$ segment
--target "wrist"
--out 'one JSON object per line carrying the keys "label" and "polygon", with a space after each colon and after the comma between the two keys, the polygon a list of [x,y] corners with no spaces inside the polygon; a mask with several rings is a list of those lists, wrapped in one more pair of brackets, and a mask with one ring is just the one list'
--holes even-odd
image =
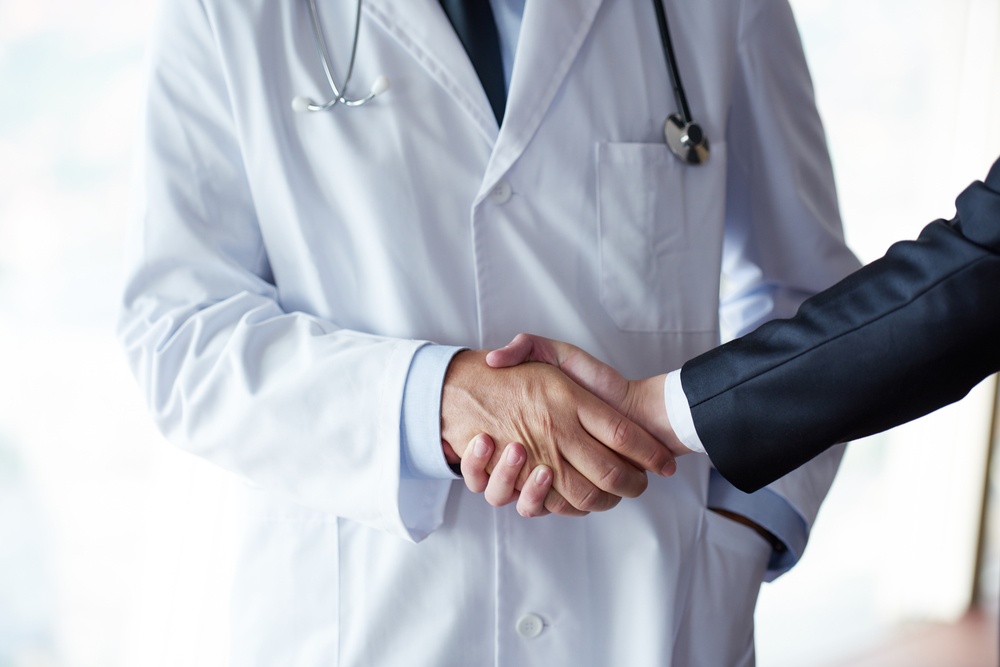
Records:
{"label": "wrist", "polygon": [[664,393],[664,374],[648,378],[629,382],[629,391],[632,396],[628,417],[634,421],[667,447],[675,457],[692,452],[677,437],[670,423],[665,406]]}
{"label": "wrist", "polygon": [[447,458],[450,452],[453,456],[462,457],[469,441],[478,431],[473,432],[469,427],[469,418],[476,410],[477,402],[470,389],[483,381],[481,375],[485,362],[485,351],[464,350],[457,353],[451,360],[447,368],[441,393],[440,426],[442,446]]}

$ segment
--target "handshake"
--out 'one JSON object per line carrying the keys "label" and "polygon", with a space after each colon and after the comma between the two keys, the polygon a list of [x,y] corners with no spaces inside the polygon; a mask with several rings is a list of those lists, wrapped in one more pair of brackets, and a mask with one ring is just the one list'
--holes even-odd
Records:
{"label": "handshake", "polygon": [[441,430],[444,455],[451,465],[459,464],[467,487],[498,507],[516,501],[519,514],[530,517],[554,513],[570,517],[613,508],[624,497],[638,497],[647,487],[646,471],[668,477],[676,471],[675,457],[691,452],[675,436],[665,413],[663,375],[632,381],[574,345],[520,333],[508,346],[491,352],[465,350],[454,357],[448,369],[442,394]]}

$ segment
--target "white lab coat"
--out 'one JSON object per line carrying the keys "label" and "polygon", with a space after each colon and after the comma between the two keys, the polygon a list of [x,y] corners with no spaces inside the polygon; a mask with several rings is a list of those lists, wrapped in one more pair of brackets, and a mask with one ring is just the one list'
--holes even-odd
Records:
{"label": "white lab coat", "polygon": [[[624,0],[540,0],[527,2],[503,128],[499,132],[475,72],[436,0],[366,0],[352,92],[360,94],[379,73],[390,77],[392,89],[364,108],[298,115],[289,108],[293,96],[328,97],[304,2],[289,0],[166,0],[151,51],[142,188],[120,332],[158,426],[173,442],[247,478],[254,488],[243,563],[234,586],[233,665],[498,665],[730,666],[752,664],[752,609],[770,550],[751,530],[705,511],[709,460],[687,456],[672,479],[652,478],[644,496],[585,519],[521,520],[511,508],[494,509],[455,481],[400,479],[400,405],[411,357],[424,341],[490,348],[525,330],[574,342],[636,378],[669,369],[718,343],[720,274],[725,260],[735,298],[723,315],[739,330],[781,313],[857,266],[843,244],[828,158],[794,24],[785,0],[671,2],[667,8],[691,106],[711,141],[712,157],[703,168],[684,167],[662,140],[662,121],[675,109],[651,6]],[[773,486],[810,523],[837,467],[834,453]],[[353,2],[320,3],[336,72],[343,77],[353,24]]]}

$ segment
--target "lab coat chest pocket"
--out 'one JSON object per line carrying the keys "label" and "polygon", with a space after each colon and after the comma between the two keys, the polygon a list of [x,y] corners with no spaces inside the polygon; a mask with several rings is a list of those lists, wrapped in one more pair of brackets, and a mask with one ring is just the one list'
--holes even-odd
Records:
{"label": "lab coat chest pocket", "polygon": [[676,332],[715,331],[718,320],[718,295],[725,199],[725,144],[713,144],[711,160],[703,166],[687,166],[675,157],[665,144],[604,143],[597,146],[597,208],[600,267],[600,298],[605,309],[621,330],[639,332]]}

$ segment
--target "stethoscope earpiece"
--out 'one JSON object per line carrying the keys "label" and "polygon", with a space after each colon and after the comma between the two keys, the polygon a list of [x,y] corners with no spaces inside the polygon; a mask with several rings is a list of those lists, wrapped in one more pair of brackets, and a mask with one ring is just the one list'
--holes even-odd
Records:
{"label": "stethoscope earpiece", "polygon": [[664,126],[664,133],[666,142],[671,151],[684,162],[691,165],[700,165],[706,162],[710,154],[708,141],[698,123],[684,121],[680,114],[676,113],[670,115],[666,120]]}
{"label": "stethoscope earpiece", "polygon": [[336,84],[321,23],[316,0],[307,0],[313,29],[314,40],[321,59],[327,81],[334,95],[331,99],[325,102],[316,102],[305,96],[296,96],[290,104],[295,112],[313,112],[330,110],[339,104],[349,107],[360,107],[389,89],[389,79],[381,74],[373,81],[368,95],[355,99],[346,98],[346,91],[352,77],[360,29],[361,11],[361,0],[357,0],[354,34],[346,76],[341,87]]}
{"label": "stethoscope earpiece", "polygon": [[[665,8],[662,0],[653,0],[666,63],[672,83],[679,111],[669,116],[664,123],[664,136],[669,149],[687,165],[703,165],[710,157],[709,143],[700,125],[692,121],[684,88],[674,55]],[[360,28],[362,0],[356,0],[354,33],[346,75],[340,87],[335,81],[317,5],[317,0],[305,0],[308,6],[316,48],[319,53],[327,81],[334,95],[327,102],[317,102],[306,96],[297,96],[290,102],[294,112],[312,112],[329,110],[339,104],[349,107],[361,106],[389,89],[389,79],[383,75],[378,76],[373,82],[368,95],[355,99],[348,99],[345,94],[353,72]]]}

